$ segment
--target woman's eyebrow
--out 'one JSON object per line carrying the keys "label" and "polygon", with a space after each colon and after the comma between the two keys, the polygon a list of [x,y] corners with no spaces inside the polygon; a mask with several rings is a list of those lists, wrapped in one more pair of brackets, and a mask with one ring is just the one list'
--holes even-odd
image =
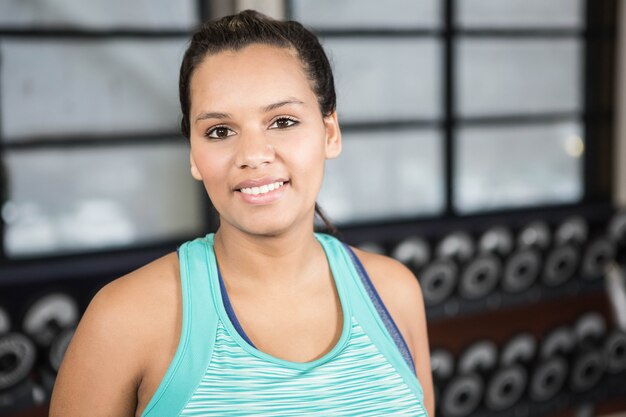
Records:
{"label": "woman's eyebrow", "polygon": [[201,114],[195,119],[194,123],[196,123],[199,121],[209,119],[228,119],[232,118],[231,114],[227,113],[217,112],[205,112]]}
{"label": "woman's eyebrow", "polygon": [[286,105],[293,104],[304,104],[303,102],[297,99],[293,98],[288,98],[288,99],[274,103],[268,105],[262,108],[262,111],[265,113],[269,112]]}

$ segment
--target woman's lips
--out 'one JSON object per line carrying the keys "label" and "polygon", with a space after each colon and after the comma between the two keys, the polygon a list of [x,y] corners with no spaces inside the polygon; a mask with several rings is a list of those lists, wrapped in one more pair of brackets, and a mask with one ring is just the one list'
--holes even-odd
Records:
{"label": "woman's lips", "polygon": [[288,181],[283,182],[279,181],[255,187],[243,187],[235,192],[246,202],[250,204],[260,205],[272,203],[280,199],[290,185]]}
{"label": "woman's lips", "polygon": [[243,181],[237,184],[234,189],[238,191],[244,188],[250,188],[259,187],[270,184],[280,182],[284,183],[289,181],[288,179],[280,177],[267,176],[257,179],[251,179]]}

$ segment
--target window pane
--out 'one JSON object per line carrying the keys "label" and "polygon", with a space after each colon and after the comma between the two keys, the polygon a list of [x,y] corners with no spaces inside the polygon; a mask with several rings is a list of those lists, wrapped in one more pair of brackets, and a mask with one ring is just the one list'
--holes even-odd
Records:
{"label": "window pane", "polygon": [[343,151],[338,159],[328,161],[323,186],[319,200],[320,204],[334,222],[339,223],[412,217],[423,215],[437,214],[443,209],[444,199],[443,161],[440,132],[428,130],[392,130],[388,129],[373,132],[343,133]]}
{"label": "window pane", "polygon": [[583,71],[582,44],[576,40],[461,40],[458,44],[458,71],[456,76],[457,94],[456,113],[465,116],[499,115],[520,113],[527,114],[535,114],[545,112],[569,112],[580,111],[582,107]]}
{"label": "window pane", "polygon": [[385,2],[374,0],[318,0],[314,1],[306,0],[296,0],[291,2],[293,18],[307,25],[320,28],[348,29],[353,28],[436,28],[441,24],[440,0],[394,0]]}
{"label": "window pane", "polygon": [[122,0],[48,0],[44,1],[26,0],[3,0],[0,4],[0,25],[9,26],[27,26],[40,28],[45,27],[114,28],[155,28],[164,29],[168,28],[179,29],[190,28],[196,24],[196,0],[134,0],[130,1]]}
{"label": "window pane", "polygon": [[354,38],[352,39],[325,39],[324,45],[328,52],[334,71],[338,100],[338,112],[342,121],[380,121],[422,118],[434,118],[440,116],[441,91],[440,86],[441,80],[440,45],[438,41],[427,39],[388,39]]}
{"label": "window pane", "polygon": [[116,147],[100,147],[5,151],[5,162],[9,175],[9,198],[2,209],[2,215],[7,227],[4,243],[8,256],[69,252],[151,243],[155,240],[195,234],[202,226],[202,193],[189,173],[188,146],[182,143],[139,145]]}
{"label": "window pane", "polygon": [[583,195],[583,165],[584,143],[582,137],[582,127],[578,122],[549,124],[488,127],[464,127],[457,131],[457,152],[455,156],[454,205],[459,212],[466,213],[504,208],[532,206],[541,204],[572,203],[579,201]]}
{"label": "window pane", "polygon": [[75,41],[42,39],[38,40],[23,39],[19,40],[4,40],[0,45],[3,66],[0,77],[3,89],[1,100],[3,137],[9,141],[36,136],[82,135],[160,131],[174,132],[178,130],[179,107],[177,98],[178,88],[178,71],[184,48],[184,40],[119,40],[109,41],[79,40]]}
{"label": "window pane", "polygon": [[566,28],[581,29],[584,25],[584,5],[582,0],[457,0],[457,24],[464,28],[486,27],[493,28],[508,28],[512,27],[527,28]]}

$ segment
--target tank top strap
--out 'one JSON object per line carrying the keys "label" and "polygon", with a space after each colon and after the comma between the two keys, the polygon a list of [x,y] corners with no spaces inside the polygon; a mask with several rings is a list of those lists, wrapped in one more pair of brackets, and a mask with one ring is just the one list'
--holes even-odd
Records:
{"label": "tank top strap", "polygon": [[157,390],[142,414],[142,417],[153,416],[171,416],[178,415],[185,406],[199,384],[209,363],[213,350],[218,320],[212,300],[209,278],[210,268],[215,266],[215,262],[210,260],[209,255],[208,245],[212,243],[212,234],[208,236],[183,243],[178,249],[181,281],[182,309],[182,322],[181,333],[177,350]]}
{"label": "tank top strap", "polygon": [[381,310],[376,308],[373,301],[374,297],[369,292],[364,282],[369,280],[369,276],[364,280],[361,274],[366,274],[365,270],[351,250],[344,243],[329,235],[316,233],[316,237],[324,245],[331,264],[335,263],[335,269],[344,271],[342,280],[346,288],[346,292],[353,315],[372,341],[399,373],[414,393],[423,401],[423,391],[414,369],[409,365],[392,334],[396,332],[401,339],[390,316],[385,319],[391,322],[386,325],[381,316]]}

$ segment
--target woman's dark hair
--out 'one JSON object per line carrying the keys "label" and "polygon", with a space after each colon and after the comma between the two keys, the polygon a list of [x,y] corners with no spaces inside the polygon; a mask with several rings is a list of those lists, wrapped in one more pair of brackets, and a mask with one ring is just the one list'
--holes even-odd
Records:
{"label": "woman's dark hair", "polygon": [[[195,69],[208,55],[212,55],[225,51],[236,51],[253,44],[260,44],[279,47],[293,50],[301,62],[317,98],[321,113],[325,117],[330,115],[336,110],[336,97],[332,70],[327,57],[316,36],[302,25],[294,21],[279,21],[252,10],[247,10],[240,13],[205,23],[193,36],[183,58],[180,70],[179,85],[179,96],[182,114],[181,129],[184,136],[190,139],[190,124],[189,113],[191,105],[190,88],[191,78]],[[315,211],[330,231],[335,234],[336,230],[316,202]]]}

